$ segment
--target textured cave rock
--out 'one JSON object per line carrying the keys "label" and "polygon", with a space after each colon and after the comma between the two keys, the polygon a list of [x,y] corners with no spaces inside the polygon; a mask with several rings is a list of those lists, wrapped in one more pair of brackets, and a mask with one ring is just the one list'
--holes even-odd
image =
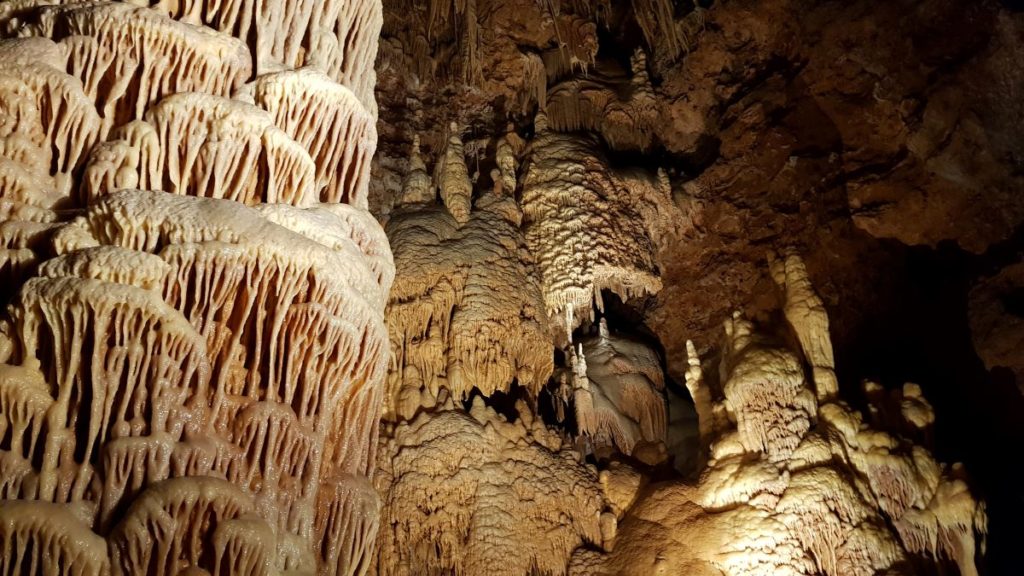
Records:
{"label": "textured cave rock", "polygon": [[574,360],[573,399],[577,428],[580,435],[586,437],[595,452],[617,452],[643,459],[658,461],[660,447],[667,439],[668,408],[664,396],[665,383],[660,359],[655,351],[642,343],[610,332],[602,319],[598,335],[580,341]]}
{"label": "textured cave rock", "polygon": [[514,381],[536,395],[553,372],[553,351],[539,286],[538,272],[519,228],[523,215],[515,199],[497,187],[477,198],[471,212],[460,212],[461,221],[445,207],[435,203],[437,187],[456,186],[464,191],[462,210],[467,210],[472,187],[460,151],[447,150],[445,164],[461,164],[461,173],[438,168],[437,185],[426,172],[418,148],[414,147],[401,202],[390,214],[385,228],[394,253],[396,277],[386,312],[393,356],[384,411],[388,418],[410,418],[420,406],[434,407],[442,388],[463,399],[475,389],[489,395],[497,391],[508,391]]}
{"label": "textured cave rock", "polygon": [[378,575],[433,574],[494,574],[498,575],[565,574],[570,554],[583,543],[600,545],[613,514],[602,514],[607,502],[595,467],[578,462],[578,454],[520,403],[517,420],[509,422],[477,398],[468,413],[448,409],[432,414],[422,414],[393,430],[379,452],[379,469],[375,481],[381,489],[383,510],[377,560]]}
{"label": "textured cave rock", "polygon": [[[710,457],[697,483],[665,483],[652,487],[627,514],[606,554],[580,549],[574,556],[569,573],[580,574],[838,574],[911,573],[914,563],[951,562],[964,574],[977,574],[976,550],[982,549],[987,525],[984,505],[971,496],[960,465],[940,466],[925,449],[902,436],[866,425],[858,413],[842,402],[815,399],[814,382],[807,380],[798,352],[757,332],[750,322],[738,315],[726,323],[720,390],[712,392],[713,402],[697,406],[702,421],[711,421],[706,439],[710,444]],[[790,286],[807,284],[806,273],[799,259],[791,255],[781,280],[787,291],[787,310],[799,305]],[[917,395],[918,410],[902,412],[903,427],[918,430],[930,424],[930,407]],[[691,374],[691,391],[707,385],[699,373]],[[827,334],[817,328],[809,330],[815,341],[828,341]]]}
{"label": "textured cave rock", "polygon": [[598,310],[603,310],[602,291],[609,291],[623,300],[656,294],[662,288],[655,247],[676,231],[678,215],[670,201],[670,191],[663,173],[654,177],[641,171],[622,173],[610,169],[595,139],[552,131],[545,114],[541,112],[536,122],[536,136],[531,142],[523,170],[522,197],[525,236],[530,249],[536,256],[541,275],[541,288],[548,317],[568,335],[584,321],[592,321],[595,302]]}
{"label": "textured cave rock", "polygon": [[1022,202],[1022,13],[998,1],[628,0],[143,0],[117,1],[13,0],[0,3],[0,539],[0,574],[171,574],[757,575],[986,574],[1016,573],[1020,487],[1006,467],[1024,436],[1016,410],[1023,409],[1019,315]]}
{"label": "textured cave rock", "polygon": [[379,500],[369,480],[375,465],[380,408],[389,351],[383,312],[394,273],[390,247],[377,221],[365,211],[369,164],[376,143],[373,64],[381,15],[379,2],[246,2],[215,8],[209,3],[156,3],[149,7],[113,2],[60,3],[43,1],[5,3],[0,15],[5,39],[0,41],[0,205],[5,313],[0,320],[0,539],[6,552],[0,562],[3,573],[80,574],[366,574],[378,526]]}
{"label": "textured cave rock", "polygon": [[[461,413],[467,397],[478,398],[514,423],[513,400],[522,400],[600,468],[602,482],[612,468],[635,470],[636,483],[610,506],[618,522],[604,524],[606,538],[575,550],[569,571],[578,574],[724,573],[930,573],[974,570],[986,522],[981,500],[997,487],[1002,558],[1011,558],[1020,489],[1000,472],[1001,450],[1022,437],[1010,420],[1016,403],[993,411],[965,327],[966,286],[976,283],[971,312],[975,348],[997,377],[1013,360],[1012,296],[992,296],[978,277],[1019,258],[1019,123],[1020,15],[995,4],[938,0],[887,3],[729,0],[717,2],[469,0],[465,2],[386,0],[378,70],[381,138],[369,195],[369,206],[386,221],[395,252],[405,252],[388,311],[403,313],[389,326],[396,355],[389,378],[397,419],[425,423]],[[500,258],[525,264],[524,273],[490,276],[488,299],[529,298],[537,324],[531,355],[491,344],[490,331],[461,345],[494,353],[487,365],[526,366],[556,349],[548,386],[508,368],[470,376],[453,360],[454,318],[471,308],[460,297],[468,235],[484,213],[482,201],[500,191],[517,223],[488,240],[506,245]],[[609,336],[639,336],[653,370],[639,370],[630,354],[594,354],[602,320]],[[692,477],[665,482],[668,455]],[[660,450],[644,450],[644,421],[663,441]],[[624,403],[619,378],[644,384]],[[389,505],[410,509],[417,497],[406,491]],[[968,461],[965,467],[940,465],[932,454]],[[727,343],[716,343],[724,320],[735,328]],[[834,500],[819,495],[834,486]]]}
{"label": "textured cave rock", "polygon": [[972,340],[977,353],[989,369],[1005,369],[1011,372],[1018,387],[1024,391],[1024,359],[1020,352],[1024,339],[1024,311],[1021,307],[1021,297],[1024,293],[1024,264],[1014,264],[1003,269],[993,276],[981,280],[971,289],[968,310]]}

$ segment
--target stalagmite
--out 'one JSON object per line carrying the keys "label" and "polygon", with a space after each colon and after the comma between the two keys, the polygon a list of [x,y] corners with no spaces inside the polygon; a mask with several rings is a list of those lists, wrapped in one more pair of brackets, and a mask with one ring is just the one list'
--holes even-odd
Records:
{"label": "stalagmite", "polygon": [[687,340],[686,344],[688,368],[685,374],[685,384],[693,401],[698,420],[699,442],[698,466],[703,465],[716,432],[721,426],[717,421],[710,388],[705,381],[701,364],[701,360],[692,341]]}
{"label": "stalagmite", "polygon": [[376,145],[373,60],[381,13],[379,2],[238,3],[230,7],[201,2],[155,3],[153,8],[103,2],[51,4],[26,2],[0,14],[8,34],[27,37],[0,42],[0,272],[17,283],[0,323],[0,534],[3,573],[143,574],[366,574],[378,525],[379,499],[370,487],[389,347],[382,314],[395,273],[387,237],[365,209],[369,162]]}
{"label": "stalagmite", "polygon": [[808,278],[806,269],[801,259],[794,252],[786,255],[780,260],[771,259],[770,266],[772,275],[776,283],[786,294],[785,316],[799,339],[803,350],[812,367],[816,394],[820,402],[832,399],[838,394],[838,385],[835,374],[835,364],[829,332],[828,318],[822,302],[813,289]]}
{"label": "stalagmite", "polygon": [[[660,484],[619,522],[614,550],[606,554],[577,550],[569,573],[607,576],[656,573],[723,574],[738,576],[777,574],[873,575],[879,573],[900,573],[912,556],[925,565],[954,561],[963,575],[977,574],[975,550],[983,545],[986,528],[985,507],[971,495],[960,466],[944,467],[912,441],[866,426],[858,413],[835,401],[818,403],[797,356],[779,342],[757,332],[753,324],[738,315],[727,321],[721,368],[721,397],[712,412],[723,408],[729,419],[724,425],[705,409],[699,409],[702,418],[714,418],[711,428],[701,424],[703,433],[715,435],[709,460],[695,487],[678,481]],[[787,318],[790,310],[807,310],[806,302],[820,302],[807,281],[802,260],[791,254],[788,269],[795,272],[779,285],[785,290]],[[814,334],[809,346],[832,350],[827,331]],[[812,351],[802,350],[810,364],[817,358]],[[794,333],[806,327],[790,319]],[[905,418],[914,420],[919,411],[910,410]]]}
{"label": "stalagmite", "polygon": [[420,153],[420,142],[418,134],[413,139],[409,157],[409,170],[404,179],[402,186],[402,194],[398,201],[399,204],[430,204],[436,200],[437,192],[433,180],[426,170],[425,164]]}
{"label": "stalagmite", "polygon": [[503,190],[505,194],[514,196],[517,189],[517,175],[519,164],[519,157],[522,153],[525,144],[515,132],[513,126],[509,125],[505,134],[496,145],[496,159]]}
{"label": "stalagmite", "polygon": [[664,378],[658,357],[654,351],[640,343],[621,336],[611,334],[602,319],[599,335],[581,341],[581,358],[585,359],[586,394],[577,395],[575,403],[576,419],[580,434],[588,437],[596,449],[615,447],[626,455],[639,455],[633,450],[639,443],[648,443],[653,448],[665,441],[667,415],[664,395]]}
{"label": "stalagmite", "polygon": [[471,207],[472,185],[466,164],[464,148],[459,132],[459,125],[454,122],[450,124],[448,141],[442,156],[436,165],[434,178],[442,200],[452,217],[461,225],[466,223],[469,219]]}

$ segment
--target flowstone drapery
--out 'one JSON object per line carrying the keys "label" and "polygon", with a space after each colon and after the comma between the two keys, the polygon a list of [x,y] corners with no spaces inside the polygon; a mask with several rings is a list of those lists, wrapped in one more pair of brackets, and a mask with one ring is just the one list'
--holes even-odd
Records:
{"label": "flowstone drapery", "polygon": [[515,576],[533,573],[562,574],[573,549],[583,544],[601,545],[611,513],[601,514],[607,502],[595,468],[579,462],[573,450],[521,404],[518,420],[508,421],[477,399],[467,414],[449,409],[435,414],[422,414],[396,428],[382,447],[378,482],[384,499],[383,527],[377,559],[380,576],[479,574]]}
{"label": "flowstone drapery", "polygon": [[601,291],[608,290],[624,300],[657,293],[662,287],[656,260],[656,244],[677,225],[667,182],[639,171],[634,174],[612,170],[601,154],[601,148],[595,139],[581,135],[555,132],[549,125],[546,114],[541,113],[536,122],[536,132],[524,168],[522,199],[526,240],[538,263],[542,279],[541,286],[547,314],[566,336],[586,321],[594,319],[594,307],[603,308]]}
{"label": "flowstone drapery", "polygon": [[[384,413],[390,418],[410,418],[419,407],[434,407],[442,388],[463,399],[475,389],[486,395],[507,391],[515,381],[536,396],[553,371],[553,352],[539,289],[536,268],[519,228],[523,216],[515,198],[498,184],[494,190],[481,194],[470,213],[470,184],[459,143],[456,151],[446,150],[436,187],[426,172],[417,145],[412,151],[401,203],[392,213],[385,227],[393,248],[398,277],[387,307],[387,321],[392,343],[392,361]],[[452,203],[436,204],[436,188],[459,189],[458,212],[451,212]]]}
{"label": "flowstone drapery", "polygon": [[245,2],[216,9],[209,2],[155,3],[149,8],[111,1],[64,4],[40,0],[4,5],[0,18],[7,40],[0,41],[0,261],[7,312],[0,322],[0,541],[7,551],[0,560],[0,573],[91,574],[365,574],[377,531],[379,500],[370,483],[388,350],[383,311],[394,272],[388,240],[365,208],[370,158],[376,146],[373,61],[381,19],[379,2]]}

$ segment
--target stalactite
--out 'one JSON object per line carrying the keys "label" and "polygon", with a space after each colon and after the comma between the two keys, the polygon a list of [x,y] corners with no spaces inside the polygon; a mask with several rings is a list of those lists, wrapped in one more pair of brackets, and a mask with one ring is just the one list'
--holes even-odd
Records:
{"label": "stalactite", "polygon": [[306,150],[274,125],[270,115],[254,106],[233,100],[196,93],[171,95],[147,110],[143,121],[135,121],[113,132],[113,140],[97,147],[86,168],[83,201],[89,203],[117,188],[146,187],[181,194],[214,198],[224,198],[249,205],[261,202],[307,205],[317,202],[316,167]]}
{"label": "stalactite", "polygon": [[585,542],[602,544],[599,517],[605,502],[595,469],[576,462],[571,452],[538,420],[533,420],[524,404],[519,407],[520,419],[508,423],[477,399],[468,415],[450,410],[433,416],[423,415],[398,427],[382,453],[377,486],[383,495],[385,512],[377,561],[379,575],[430,574],[474,574],[519,575],[532,573],[563,574],[571,550]]}
{"label": "stalactite", "polygon": [[620,76],[603,74],[599,71],[584,78],[572,78],[553,85],[546,96],[547,110],[552,129],[561,132],[589,131],[598,134],[612,150],[648,150],[655,144],[655,135],[660,117],[659,104],[647,71],[647,58],[643,50],[638,49],[631,59],[632,76],[627,79]]}
{"label": "stalactite", "polygon": [[547,72],[544,62],[540,56],[534,53],[522,54],[523,66],[523,95],[520,101],[520,110],[523,115],[527,115],[534,104],[541,110],[545,110],[547,106],[547,99],[548,83]]}
{"label": "stalactite", "polygon": [[487,394],[508,389],[514,381],[536,394],[553,371],[553,352],[541,303],[536,270],[519,228],[522,213],[513,195],[502,190],[500,195],[490,192],[481,195],[465,223],[459,223],[450,213],[434,205],[434,192],[418,154],[418,144],[415,140],[400,207],[392,213],[386,229],[393,247],[398,277],[386,311],[393,353],[385,411],[390,418],[410,418],[420,406],[434,406],[442,387],[463,398],[475,388]]}
{"label": "stalactite", "polygon": [[674,11],[675,7],[671,0],[631,0],[634,13],[648,46],[659,51],[664,51],[666,59],[673,61],[679,57],[683,51],[688,49],[687,41],[680,34],[676,24]]}
{"label": "stalactite", "polygon": [[546,115],[539,113],[537,131],[524,172],[522,187],[525,233],[528,245],[537,258],[542,275],[542,290],[548,315],[568,335],[583,321],[593,317],[594,304],[601,308],[601,290],[609,290],[624,300],[658,292],[661,284],[655,259],[656,245],[670,226],[674,209],[669,196],[649,175],[616,173],[608,168],[593,139],[554,133],[549,129]]}
{"label": "stalactite", "polygon": [[395,273],[386,236],[365,209],[369,162],[376,145],[373,62],[381,10],[378,2],[305,1],[297,3],[155,2],[152,8],[119,3],[54,3],[34,1],[0,9],[6,33],[26,38],[0,41],[0,271],[19,284],[0,323],[0,473],[0,542],[9,552],[0,563],[0,572],[96,574],[275,574],[287,571],[365,575],[377,527],[377,499],[367,487],[374,466],[381,395],[388,351],[382,311]]}
{"label": "stalactite", "polygon": [[275,125],[304,147],[316,166],[316,194],[321,202],[341,202],[365,209],[370,175],[370,161],[375,151],[377,138],[375,119],[360,103],[351,90],[332,81],[329,77],[313,68],[265,75],[257,78],[246,97],[251,97],[253,103],[270,113]]}
{"label": "stalactite", "polygon": [[53,38],[66,47],[68,72],[80,76],[86,87],[94,91],[86,95],[104,111],[105,128],[110,128],[142,117],[149,105],[168,95],[184,92],[199,92],[225,96],[242,84],[252,71],[251,57],[242,41],[206,28],[179,23],[151,10],[122,3],[58,5],[40,10],[37,27],[26,26],[23,32]]}

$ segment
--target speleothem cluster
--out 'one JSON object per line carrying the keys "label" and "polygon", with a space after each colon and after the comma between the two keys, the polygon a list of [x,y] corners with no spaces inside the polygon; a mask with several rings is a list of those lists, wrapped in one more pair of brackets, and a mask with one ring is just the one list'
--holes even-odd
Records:
{"label": "speleothem cluster", "polygon": [[371,482],[388,349],[383,313],[394,270],[387,238],[366,209],[370,159],[376,146],[373,61],[381,22],[380,2],[159,2],[146,6],[115,2],[66,3],[32,0],[0,5],[0,241],[5,313],[0,320],[0,493],[0,574],[362,574],[367,572],[377,530],[379,501]]}
{"label": "speleothem cluster", "polygon": [[[868,425],[860,414],[828,394],[836,379],[823,350],[831,350],[824,313],[813,323],[794,311],[819,308],[802,262],[793,254],[776,264],[776,277],[786,296],[786,315],[801,344],[799,352],[757,331],[752,323],[738,314],[726,322],[719,389],[712,390],[697,362],[686,378],[696,401],[709,459],[696,483],[671,482],[653,486],[645,499],[627,514],[608,553],[578,550],[569,569],[570,574],[631,575],[673,573],[743,576],[776,574],[833,576],[910,573],[914,562],[933,565],[951,561],[963,575],[977,574],[975,554],[983,545],[986,528],[985,506],[970,495],[961,467],[937,464],[926,448],[911,441],[904,431],[923,432],[933,420],[930,407],[911,386],[903,393],[902,409],[888,419],[894,430]],[[796,354],[802,351],[807,367]]]}

